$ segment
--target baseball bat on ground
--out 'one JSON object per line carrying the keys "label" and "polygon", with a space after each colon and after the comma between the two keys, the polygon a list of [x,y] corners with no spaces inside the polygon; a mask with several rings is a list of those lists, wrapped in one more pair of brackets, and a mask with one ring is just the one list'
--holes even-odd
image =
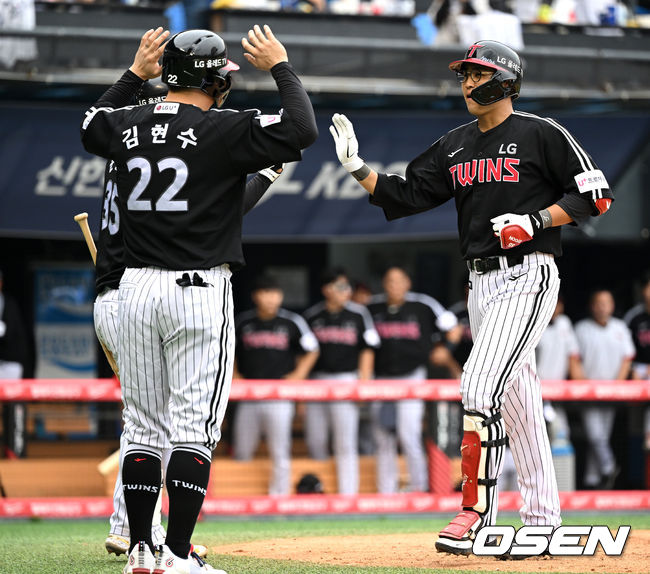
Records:
{"label": "baseball bat on ground", "polygon": [[[84,212],[74,216],[74,220],[78,223],[84,236],[89,251],[94,264],[96,264],[97,249],[88,224],[88,214]],[[115,360],[111,352],[110,352],[100,340],[100,344],[115,375],[119,378],[119,370]]]}

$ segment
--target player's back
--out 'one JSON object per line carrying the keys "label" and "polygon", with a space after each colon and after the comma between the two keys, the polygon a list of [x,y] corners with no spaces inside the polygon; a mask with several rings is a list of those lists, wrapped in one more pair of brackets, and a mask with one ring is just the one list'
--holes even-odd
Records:
{"label": "player's back", "polygon": [[117,110],[121,112],[111,145],[111,153],[118,164],[118,189],[124,222],[124,240],[127,265],[132,267],[149,266],[177,269],[209,268],[227,262],[235,265],[242,260],[239,239],[241,232],[242,204],[245,172],[234,170],[225,141],[203,111],[196,106],[164,102],[131,109]]}
{"label": "player's back", "polygon": [[280,117],[271,125],[265,124],[258,110],[237,111],[212,109],[205,111],[196,106],[167,101],[143,106],[88,111],[83,128],[83,142],[87,150],[114,160],[118,168],[118,190],[123,228],[126,265],[130,267],[151,266],[178,270],[210,268],[225,263],[235,268],[243,264],[241,232],[246,175],[279,161],[300,160],[300,150],[290,123]]}

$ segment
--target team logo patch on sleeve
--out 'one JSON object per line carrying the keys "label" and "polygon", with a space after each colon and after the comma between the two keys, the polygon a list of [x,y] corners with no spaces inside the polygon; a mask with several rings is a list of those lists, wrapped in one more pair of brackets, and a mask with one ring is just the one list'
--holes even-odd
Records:
{"label": "team logo patch on sleeve", "polygon": [[256,117],[260,122],[261,127],[266,127],[275,124],[280,123],[282,117],[278,114],[279,115],[261,115]]}
{"label": "team logo patch on sleeve", "polygon": [[582,172],[575,176],[575,180],[580,193],[584,193],[610,188],[605,177],[601,170],[590,170],[588,171]]}
{"label": "team logo patch on sleeve", "polygon": [[157,104],[154,109],[153,113],[158,114],[177,114],[179,107],[179,103],[166,102],[162,102]]}

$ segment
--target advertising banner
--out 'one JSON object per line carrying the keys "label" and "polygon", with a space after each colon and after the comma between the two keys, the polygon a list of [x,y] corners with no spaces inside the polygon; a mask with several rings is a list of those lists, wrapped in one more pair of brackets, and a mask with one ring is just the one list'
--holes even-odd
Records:
{"label": "advertising banner", "polygon": [[[95,234],[99,225],[105,161],[86,153],[80,143],[79,126],[85,108],[72,107],[0,106],[0,166],[0,235],[60,238],[79,238],[79,230],[72,217],[77,213],[88,211],[91,228]],[[303,152],[303,161],[290,164],[244,221],[244,238],[250,241],[294,239],[309,241],[337,238],[456,238],[456,206],[450,201],[432,211],[388,223],[385,219],[382,210],[369,204],[366,191],[339,165],[329,131],[331,113],[318,113],[317,117],[320,136],[316,143]],[[362,156],[370,166],[382,172],[403,174],[406,164],[448,131],[473,119],[468,114],[431,112],[372,112],[353,111],[347,113],[353,121]],[[596,123],[591,116],[564,118],[559,119],[588,149],[610,182],[614,183],[650,130],[650,119],[646,117],[599,117]]]}
{"label": "advertising banner", "polygon": [[93,303],[95,294],[94,285],[95,278],[93,267],[39,267],[34,270],[35,284],[35,331],[37,355],[37,363],[36,378],[86,378],[96,376],[96,338],[93,325]]}

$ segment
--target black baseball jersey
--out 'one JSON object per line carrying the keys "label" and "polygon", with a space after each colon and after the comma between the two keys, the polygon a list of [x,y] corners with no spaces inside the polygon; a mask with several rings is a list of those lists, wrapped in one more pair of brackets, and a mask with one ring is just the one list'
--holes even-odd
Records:
{"label": "black baseball jersey", "polygon": [[114,161],[108,161],[105,168],[104,189],[100,226],[97,245],[96,270],[96,290],[99,295],[105,288],[117,289],[125,267],[124,262],[124,254],[120,226],[119,199],[117,193],[117,169]]}
{"label": "black baseball jersey", "polygon": [[[117,190],[117,167],[114,161],[110,160],[106,165],[104,181],[104,190],[97,246],[96,275],[96,291],[99,295],[104,289],[117,289],[125,267],[123,246],[119,215],[119,200]],[[101,105],[115,108],[127,105],[137,93],[144,81],[128,69],[120,79],[101,98]],[[244,198],[244,214],[248,212],[261,198],[272,182],[267,178],[258,174],[249,180],[246,186]],[[159,103],[153,101],[149,103]]]}
{"label": "black baseball jersey", "polygon": [[367,308],[349,301],[340,312],[332,313],[326,307],[325,302],[320,302],[304,312],[304,316],[319,343],[320,353],[313,370],[319,373],[341,373],[354,372],[358,370],[360,352],[369,348],[375,348],[379,346],[379,337]]}
{"label": "black baseball jersey", "polygon": [[87,151],[114,161],[117,167],[117,183],[126,265],[130,267],[152,266],[168,269],[206,269],[225,263],[236,269],[243,264],[241,233],[246,175],[277,163],[295,161],[301,158],[300,141],[288,114],[264,115],[257,110],[244,111],[211,109],[205,112],[193,105],[170,102],[120,108],[90,108],[82,125],[82,141]]}
{"label": "black baseball jersey", "polygon": [[[119,199],[117,194],[116,173],[116,167],[114,161],[108,161],[105,172],[105,185],[101,216],[101,222],[97,245],[96,274],[96,291],[98,295],[105,289],[117,289],[125,267],[119,216]],[[270,180],[259,173],[247,181],[244,197],[244,214],[251,210],[261,198],[271,184]]]}
{"label": "black baseball jersey", "polygon": [[442,334],[455,326],[457,322],[455,316],[444,308],[438,301],[428,295],[416,293],[407,293],[405,302],[400,306],[389,305],[384,294],[372,297],[368,307],[381,341],[375,360],[375,373],[377,377],[404,375],[420,367],[428,364],[429,356],[434,344],[442,339]]}
{"label": "black baseball jersey", "polygon": [[624,318],[624,320],[631,332],[636,351],[635,362],[650,365],[650,313],[644,304],[639,304],[628,311]]}
{"label": "black baseball jersey", "polygon": [[[407,165],[405,178],[395,175],[380,174],[370,202],[382,207],[388,219],[395,219],[434,208],[453,198],[457,207],[461,254],[464,259],[503,255],[499,238],[494,236],[490,219],[506,213],[526,214],[544,209],[557,202],[576,222],[583,222],[586,214],[597,216],[602,202],[614,198],[603,174],[573,136],[554,120],[516,111],[503,122],[487,132],[480,131],[476,120],[447,133]],[[538,231],[533,239],[507,251],[511,255],[525,254],[537,251],[561,255],[560,226]]]}
{"label": "black baseball jersey", "polygon": [[295,368],[297,356],[309,352],[318,350],[318,343],[306,322],[300,315],[280,308],[276,317],[269,320],[261,320],[254,309],[236,316],[236,357],[238,369],[245,379],[281,379]]}

